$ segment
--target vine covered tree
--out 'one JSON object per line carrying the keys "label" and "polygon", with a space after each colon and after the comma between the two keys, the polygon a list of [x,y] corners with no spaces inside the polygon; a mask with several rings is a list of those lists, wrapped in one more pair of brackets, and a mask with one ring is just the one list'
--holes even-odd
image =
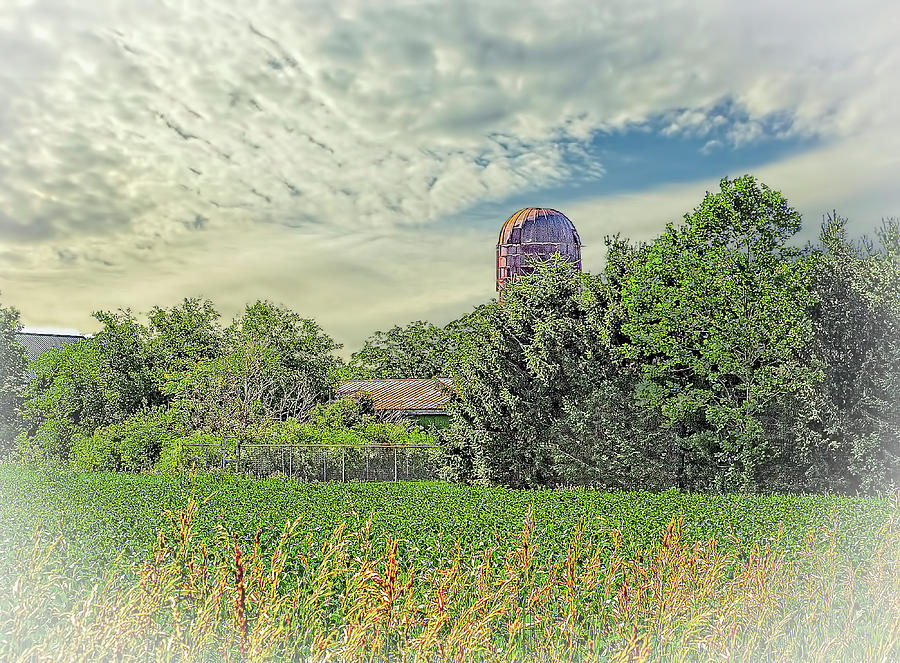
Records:
{"label": "vine covered tree", "polygon": [[[534,273],[506,286],[503,303],[486,306],[468,321],[469,342],[455,376],[458,392],[450,406],[454,418],[450,433],[457,459],[468,460],[477,479],[516,487],[584,483],[614,487],[659,487],[664,471],[665,441],[661,435],[646,436],[640,426],[647,424],[633,397],[634,375],[613,355],[608,336],[609,290],[599,278],[576,271],[569,262],[554,260],[537,265]],[[643,470],[652,468],[652,478]]]}

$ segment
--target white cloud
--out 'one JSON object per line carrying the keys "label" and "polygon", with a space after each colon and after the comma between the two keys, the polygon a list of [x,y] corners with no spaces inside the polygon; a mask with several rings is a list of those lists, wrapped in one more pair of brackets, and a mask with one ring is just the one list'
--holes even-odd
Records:
{"label": "white cloud", "polygon": [[[803,227],[793,241],[800,244],[816,240],[823,216],[836,210],[839,215],[847,217],[851,235],[873,234],[881,219],[887,217],[900,217],[900,194],[896,187],[896,175],[900,170],[900,137],[885,132],[868,138],[842,141],[764,166],[736,168],[721,175],[733,178],[752,172],[757,179],[784,194],[788,201],[803,216]],[[604,237],[619,233],[636,242],[654,240],[670,221],[676,225],[700,204],[706,192],[718,192],[720,177],[657,187],[646,190],[584,199],[573,203],[558,202],[575,224],[584,243],[583,264],[585,270],[595,272],[602,269],[605,259]]]}
{"label": "white cloud", "polygon": [[[661,115],[669,120],[663,133],[701,136],[725,126],[732,146],[751,142],[766,132],[819,136],[829,147],[829,165],[800,164],[854,200],[896,170],[897,162],[876,151],[897,127],[900,51],[891,28],[900,22],[900,7],[891,2],[757,3],[560,0],[389,2],[366,0],[249,3],[232,0],[134,2],[40,0],[4,4],[0,11],[0,54],[7,65],[0,74],[0,291],[41,324],[86,325],[90,309],[125,304],[141,309],[198,291],[234,306],[238,298],[271,296],[334,325],[345,338],[395,319],[437,316],[491,294],[493,229],[483,240],[451,222],[482,203],[604,173],[583,143],[595,131],[635,126]],[[815,178],[786,167],[774,173],[799,190]],[[356,314],[328,313],[335,301],[345,302]],[[337,238],[349,236],[363,248],[349,250]],[[427,252],[410,238],[423,236],[433,243]],[[661,194],[658,206],[682,201]],[[366,308],[377,300],[382,314]]]}
{"label": "white cloud", "polygon": [[75,327],[94,332],[97,326],[90,316],[92,311],[130,307],[142,313],[154,305],[172,306],[189,296],[210,296],[226,320],[239,313],[244,305],[263,298],[283,303],[304,316],[314,318],[345,347],[346,354],[356,349],[370,332],[421,318],[439,324],[452,320],[493,295],[495,231],[461,231],[448,236],[423,229],[403,229],[378,236],[339,235],[328,231],[312,234],[272,225],[248,232],[235,228],[217,233],[208,240],[179,253],[180,259],[169,263],[131,262],[126,265],[79,271],[76,279],[63,283],[59,269],[33,269],[28,280],[16,281],[8,293],[25,320],[40,320],[43,327]]}

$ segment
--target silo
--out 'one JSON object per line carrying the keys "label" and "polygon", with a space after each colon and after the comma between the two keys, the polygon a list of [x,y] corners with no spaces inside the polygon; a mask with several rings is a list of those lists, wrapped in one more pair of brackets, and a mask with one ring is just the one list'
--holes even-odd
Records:
{"label": "silo", "polygon": [[496,288],[499,293],[506,281],[535,271],[528,261],[547,260],[558,252],[562,259],[575,263],[576,269],[581,270],[581,243],[579,235],[572,222],[563,214],[557,210],[545,208],[525,208],[510,216],[501,228],[497,249],[497,277]]}

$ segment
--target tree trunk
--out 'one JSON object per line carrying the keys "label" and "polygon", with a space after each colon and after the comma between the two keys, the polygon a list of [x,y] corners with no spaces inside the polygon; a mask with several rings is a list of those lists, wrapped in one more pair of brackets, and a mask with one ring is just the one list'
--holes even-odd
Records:
{"label": "tree trunk", "polygon": [[685,447],[684,440],[687,435],[687,426],[682,422],[678,422],[675,427],[675,432],[676,438],[675,442],[676,456],[676,485],[679,490],[683,490],[686,486],[685,473],[685,462],[688,449]]}

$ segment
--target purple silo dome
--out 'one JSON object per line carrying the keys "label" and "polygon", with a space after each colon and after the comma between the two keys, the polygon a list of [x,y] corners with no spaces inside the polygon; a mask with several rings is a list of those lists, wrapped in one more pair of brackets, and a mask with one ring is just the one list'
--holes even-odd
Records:
{"label": "purple silo dome", "polygon": [[501,229],[497,247],[497,290],[500,291],[506,280],[531,273],[534,269],[528,262],[536,260],[547,260],[557,253],[565,260],[575,263],[577,269],[581,270],[581,243],[579,235],[572,222],[563,214],[557,210],[545,208],[524,208],[508,218]]}

